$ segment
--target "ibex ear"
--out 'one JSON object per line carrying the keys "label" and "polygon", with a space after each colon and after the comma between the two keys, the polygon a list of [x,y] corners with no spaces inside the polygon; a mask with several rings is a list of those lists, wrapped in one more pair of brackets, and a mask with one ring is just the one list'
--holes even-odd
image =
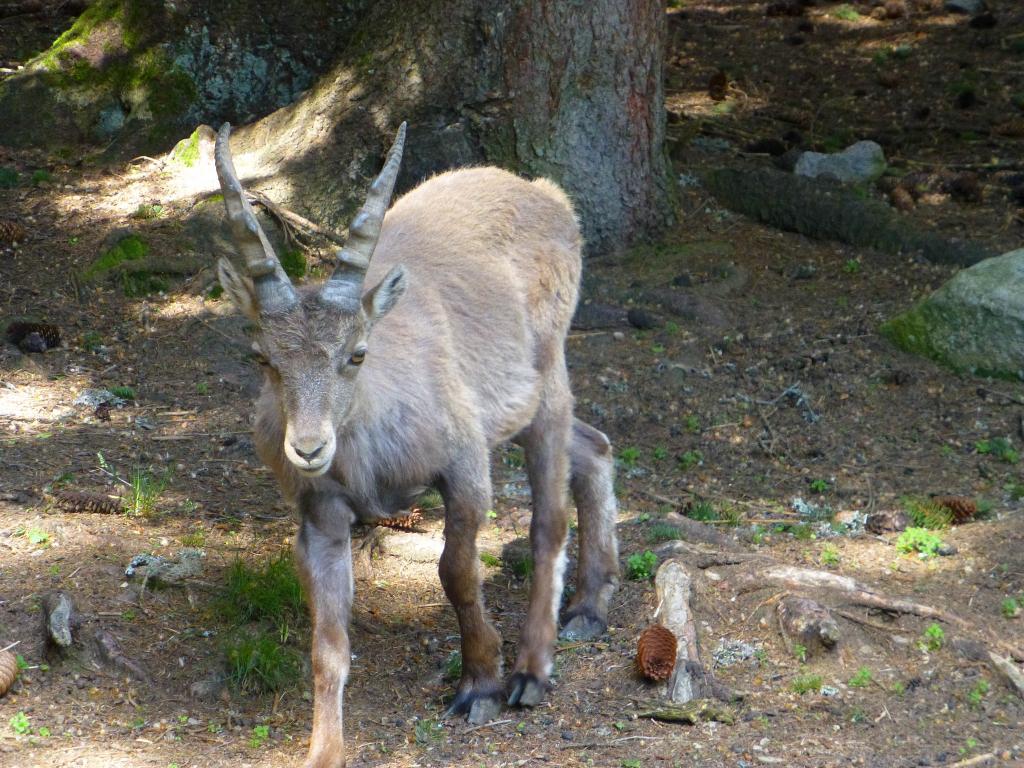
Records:
{"label": "ibex ear", "polygon": [[218,261],[218,276],[221,286],[232,302],[242,314],[254,322],[258,319],[258,308],[255,296],[255,289],[251,280],[240,275],[228,259],[222,257]]}
{"label": "ibex ear", "polygon": [[404,268],[400,265],[396,265],[391,269],[380,283],[369,291],[362,299],[363,309],[372,324],[391,310],[405,291],[407,284]]}

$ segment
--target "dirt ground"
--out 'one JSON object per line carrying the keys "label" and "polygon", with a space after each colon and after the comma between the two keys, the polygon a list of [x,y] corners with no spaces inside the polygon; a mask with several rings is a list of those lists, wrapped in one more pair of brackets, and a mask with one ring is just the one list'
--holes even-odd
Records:
{"label": "dirt ground", "polygon": [[[907,14],[876,21],[868,4],[809,3],[767,15],[764,2],[685,2],[670,14],[668,92],[674,159],[682,179],[679,226],[664,243],[588,263],[588,301],[647,310],[657,327],[574,330],[567,345],[579,415],[608,433],[619,456],[621,561],[658,546],[680,514],[704,499],[715,511],[707,529],[779,563],[825,569],[964,617],[972,632],[946,624],[941,649],[919,647],[930,620],[825,600],[844,611],[838,650],[804,664],[779,635],[774,610],[784,588],[739,589],[737,581],[750,564],[699,570],[695,605],[702,652],[718,681],[737,694],[731,723],[669,724],[635,716],[659,691],[635,675],[634,644],[657,606],[651,581],[625,578],[613,602],[609,634],[598,642],[560,646],[554,687],[544,704],[480,727],[440,719],[452,690],[445,668],[459,637],[436,576],[442,511],[428,508],[417,533],[384,533],[374,558],[359,558],[345,727],[350,766],[849,766],[1024,765],[1024,702],[991,667],[955,651],[957,636],[979,636],[1024,648],[1024,618],[1003,615],[1008,597],[1024,602],[1023,465],[978,449],[998,437],[1024,445],[1024,386],[964,377],[899,352],[877,333],[879,324],[947,279],[955,270],[775,231],[722,210],[690,177],[724,162],[769,163],[768,153],[743,151],[764,138],[825,149],[867,136],[882,143],[900,181],[910,172],[930,175],[908,216],[954,237],[969,234],[999,252],[1018,246],[1024,229],[1017,195],[1024,85],[1024,13],[1014,2],[990,2],[996,26],[974,29],[966,18],[907,1]],[[0,702],[0,765],[5,768],[299,766],[308,743],[311,709],[308,678],[275,694],[253,696],[230,686],[205,698],[190,695],[193,685],[224,673],[223,640],[232,629],[216,605],[231,562],[264,563],[288,547],[295,525],[249,442],[249,401],[259,385],[240,321],[206,293],[214,278],[208,268],[146,298],[127,298],[118,285],[77,279],[115,231],[131,227],[165,258],[193,257],[182,222],[214,177],[208,168],[187,175],[158,158],[110,165],[0,149],[0,165],[20,172],[17,185],[0,189],[0,219],[18,220],[29,233],[21,247],[0,250],[0,319],[37,318],[60,326],[62,347],[27,356],[5,343],[0,355],[0,649],[13,643],[29,667]],[[525,545],[530,503],[519,455],[504,449],[494,455],[495,514],[482,537],[486,599],[511,658],[529,587],[514,559]],[[840,523],[934,494],[970,497],[985,511],[983,518],[941,533],[956,554],[925,559],[897,552],[894,534],[847,534],[800,517],[795,499],[831,508]],[[82,639],[106,629],[147,677],[132,676],[80,649],[65,661],[46,657],[40,630],[40,596],[58,589],[73,595],[82,618]],[[116,492],[121,478],[140,468],[167,481],[149,515],[70,513],[53,506],[53,490]],[[179,587],[144,590],[123,571],[136,553],[174,556],[186,545],[203,549],[202,573]],[[0,57],[8,66],[51,38],[56,20],[0,19]],[[86,388],[132,387],[136,400],[105,415],[74,401]],[[668,290],[685,296],[687,311],[677,317],[658,304]],[[713,99],[707,84],[719,69],[725,73],[725,99]],[[300,623],[289,643],[308,651],[308,627]],[[794,687],[815,674],[825,687],[800,694]],[[738,661],[719,651],[750,646]]]}

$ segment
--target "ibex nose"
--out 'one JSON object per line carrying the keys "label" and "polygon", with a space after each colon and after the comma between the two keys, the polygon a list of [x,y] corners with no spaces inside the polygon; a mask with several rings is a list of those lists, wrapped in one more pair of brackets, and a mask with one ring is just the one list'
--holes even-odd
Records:
{"label": "ibex nose", "polygon": [[323,450],[326,444],[327,443],[322,443],[317,447],[309,451],[300,449],[296,444],[292,443],[292,447],[296,454],[306,461],[311,461],[317,457]]}

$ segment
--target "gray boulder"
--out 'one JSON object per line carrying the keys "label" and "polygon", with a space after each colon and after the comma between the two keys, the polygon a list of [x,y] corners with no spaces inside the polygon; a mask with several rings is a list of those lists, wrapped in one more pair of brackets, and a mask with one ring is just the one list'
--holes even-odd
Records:
{"label": "gray boulder", "polygon": [[937,360],[959,371],[1011,379],[1024,379],[1024,248],[981,262],[959,273],[922,302],[883,325],[882,332],[905,350]]}
{"label": "gray boulder", "polygon": [[872,181],[882,175],[886,168],[886,160],[881,146],[874,142],[865,140],[857,142],[839,153],[825,154],[814,152],[804,152],[797,160],[794,171],[798,175],[812,178],[829,176],[846,183],[858,183]]}

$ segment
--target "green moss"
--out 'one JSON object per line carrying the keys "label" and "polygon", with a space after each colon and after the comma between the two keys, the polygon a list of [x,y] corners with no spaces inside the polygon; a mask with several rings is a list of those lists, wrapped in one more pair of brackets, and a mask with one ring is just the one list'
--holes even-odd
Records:
{"label": "green moss", "polygon": [[5,167],[0,167],[0,189],[7,189],[15,187],[17,184],[19,179],[19,175],[17,171],[11,168]]}
{"label": "green moss", "polygon": [[199,129],[197,128],[189,137],[178,142],[173,149],[171,156],[172,160],[186,167],[193,167],[199,159]]}
{"label": "green moss", "polygon": [[132,234],[123,238],[93,262],[82,275],[85,280],[90,280],[112,269],[118,265],[127,261],[133,261],[142,259],[148,254],[149,248],[143,239],[137,235]]}
{"label": "green moss", "polygon": [[169,282],[163,277],[143,270],[132,272],[123,272],[121,279],[122,289],[126,297],[142,297],[157,293],[166,292],[169,288]]}
{"label": "green moss", "polygon": [[879,329],[880,333],[897,346],[906,351],[936,360],[941,361],[941,356],[932,343],[928,320],[920,303],[906,312],[893,318],[882,325]]}
{"label": "green moss", "polygon": [[97,27],[106,22],[115,20],[124,15],[121,0],[98,0],[88,7],[75,21],[72,26],[58,37],[46,52],[35,60],[50,70],[59,70],[67,56],[68,49],[77,44],[83,44],[89,39]]}
{"label": "green moss", "polygon": [[280,259],[282,268],[289,277],[293,279],[297,279],[302,277],[306,274],[307,264],[304,254],[300,250],[292,249],[288,249],[282,254]]}

